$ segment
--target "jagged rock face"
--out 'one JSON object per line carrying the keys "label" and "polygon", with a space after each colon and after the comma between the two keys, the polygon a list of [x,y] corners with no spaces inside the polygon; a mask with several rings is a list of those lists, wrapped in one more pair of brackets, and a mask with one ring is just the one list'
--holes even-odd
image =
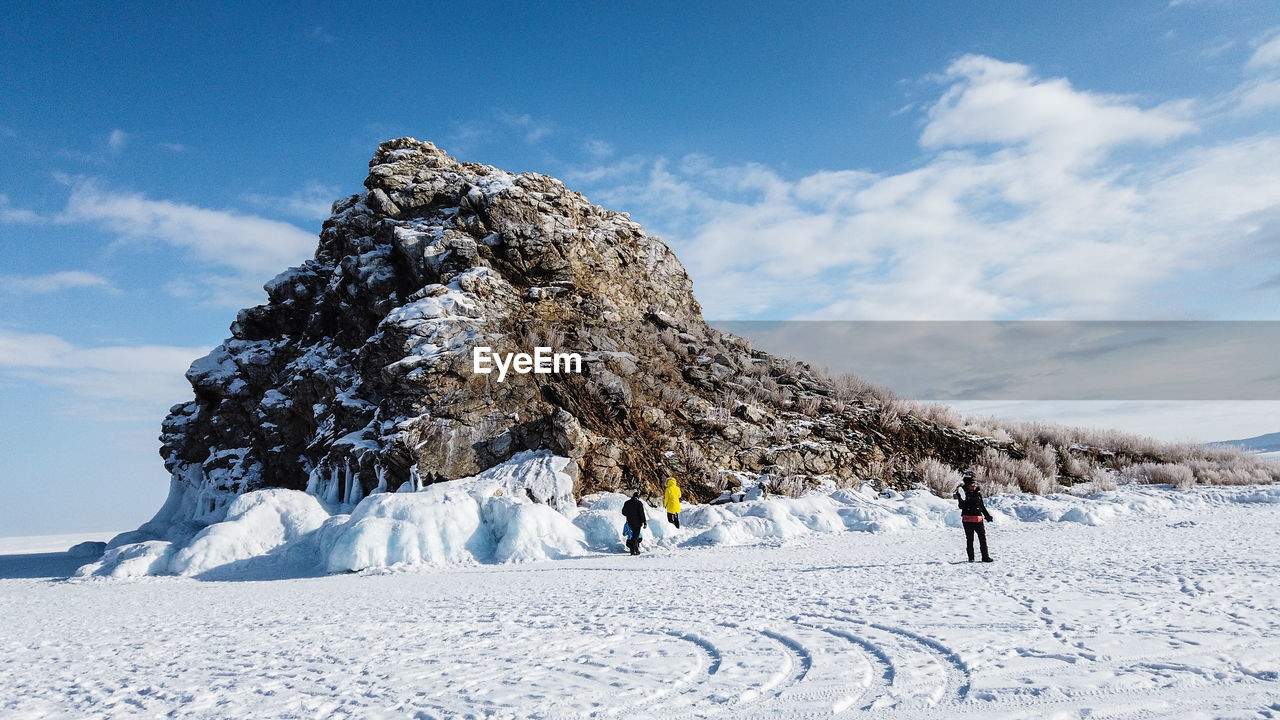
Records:
{"label": "jagged rock face", "polygon": [[[174,408],[164,424],[162,455],[174,478],[169,513],[198,522],[215,521],[230,496],[261,487],[305,488],[329,502],[351,504],[370,493],[473,475],[526,449],[548,449],[574,460],[579,490],[654,488],[669,474],[679,474],[690,497],[706,496],[732,480],[719,470],[830,478],[853,485],[869,474],[893,479],[923,454],[965,461],[980,452],[985,441],[906,417],[892,437],[879,431],[875,408],[842,401],[835,387],[798,362],[777,360],[705,325],[684,268],[667,246],[624,215],[595,206],[554,178],[455,161],[431,144],[406,138],[382,143],[371,161],[364,192],[335,203],[313,260],[284,272],[266,285],[270,303],[239,312],[229,339],[188,371],[196,400]],[[473,373],[473,349],[481,345],[505,354],[545,346],[582,355],[582,373],[485,375]]]}

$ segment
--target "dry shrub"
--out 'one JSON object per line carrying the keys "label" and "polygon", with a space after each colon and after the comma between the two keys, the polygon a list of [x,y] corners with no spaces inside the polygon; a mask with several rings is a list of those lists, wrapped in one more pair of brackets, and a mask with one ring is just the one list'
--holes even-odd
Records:
{"label": "dry shrub", "polygon": [[788,442],[790,436],[789,429],[785,422],[776,419],[766,430],[766,436],[769,442],[773,445],[781,445]]}
{"label": "dry shrub", "polygon": [[829,383],[832,378],[830,370],[828,367],[822,367],[807,365],[808,373],[815,379],[824,383]]}
{"label": "dry shrub", "polygon": [[698,421],[701,426],[716,430],[721,430],[728,426],[731,418],[731,412],[725,407],[721,405],[708,408]]}
{"label": "dry shrub", "polygon": [[1042,475],[1052,483],[1056,482],[1058,474],[1058,452],[1052,445],[1040,446],[1029,446],[1026,451],[1026,460],[1038,469]]}
{"label": "dry shrub", "polygon": [[1117,472],[1099,467],[1093,467],[1088,476],[1089,481],[1092,485],[1094,492],[1108,492],[1116,490],[1117,486]]}
{"label": "dry shrub", "polygon": [[1091,477],[1091,473],[1095,468],[1094,462],[1087,457],[1082,457],[1067,451],[1058,454],[1063,467],[1063,474],[1074,479],[1087,479]]}
{"label": "dry shrub", "polygon": [[961,473],[945,463],[933,458],[925,458],[916,463],[915,470],[923,486],[939,497],[949,498],[962,481]]}
{"label": "dry shrub", "polygon": [[663,386],[658,393],[658,400],[661,407],[669,411],[679,409],[685,401],[686,397],[683,393],[674,386],[668,384]]}
{"label": "dry shrub", "polygon": [[977,436],[991,439],[998,443],[1005,444],[1013,442],[1013,438],[1000,420],[991,416],[965,417],[962,427],[965,431]]}
{"label": "dry shrub", "polygon": [[783,373],[788,377],[794,380],[798,380],[809,374],[809,366],[795,357],[791,356],[782,360],[780,364]]}
{"label": "dry shrub", "polygon": [[1193,471],[1197,483],[1217,485],[1237,485],[1268,484],[1274,481],[1274,467],[1269,467],[1264,461],[1252,456],[1241,456],[1214,460],[1200,459],[1189,459],[1184,462]]}
{"label": "dry shrub", "polygon": [[876,423],[881,431],[892,434],[900,431],[902,427],[902,423],[900,415],[895,410],[885,407],[879,410],[876,414]]}
{"label": "dry shrub", "polygon": [[993,494],[1000,492],[1023,492],[1042,495],[1053,490],[1055,484],[1051,479],[1044,476],[1036,466],[1026,460],[1019,460],[990,448],[986,448],[979,457],[975,469],[975,475],[984,493]]}
{"label": "dry shrub", "polygon": [[806,395],[797,402],[797,410],[808,417],[816,417],[819,413],[821,405],[821,400],[816,396],[810,395]]}
{"label": "dry shrub", "polygon": [[793,406],[795,402],[795,396],[789,387],[784,386],[780,386],[772,395],[769,402],[772,406],[779,408],[788,408]]}
{"label": "dry shrub", "polygon": [[537,347],[548,347],[558,351],[566,346],[566,335],[557,328],[526,326],[521,333],[519,340],[520,346],[525,352],[533,353]]}
{"label": "dry shrub", "polygon": [[954,427],[961,427],[963,423],[963,417],[955,408],[939,403],[931,403],[909,402],[906,406],[906,411],[922,420],[943,426]]}
{"label": "dry shrub", "polygon": [[885,480],[889,474],[889,464],[879,460],[868,462],[863,469],[863,477],[868,480],[876,481],[877,486],[883,485]]}
{"label": "dry shrub", "polygon": [[884,405],[896,399],[896,395],[886,388],[875,385],[855,374],[849,373],[843,373],[834,377],[832,381],[837,397],[850,402],[873,403]]}
{"label": "dry shrub", "polygon": [[742,486],[742,481],[734,471],[718,470],[715,475],[714,481],[711,487],[715,490],[721,492],[737,490]]}
{"label": "dry shrub", "polygon": [[698,445],[691,442],[681,442],[677,450],[677,459],[682,466],[682,471],[690,481],[705,482],[711,479],[712,473],[711,465]]}
{"label": "dry shrub", "polygon": [[1174,463],[1144,462],[1125,467],[1121,472],[1122,476],[1130,481],[1145,484],[1168,484],[1179,489],[1191,489],[1195,484],[1195,475],[1191,469],[1185,465]]}
{"label": "dry shrub", "polygon": [[795,474],[790,475],[771,476],[769,482],[770,493],[771,492],[793,498],[800,497],[809,486],[809,480],[807,476]]}

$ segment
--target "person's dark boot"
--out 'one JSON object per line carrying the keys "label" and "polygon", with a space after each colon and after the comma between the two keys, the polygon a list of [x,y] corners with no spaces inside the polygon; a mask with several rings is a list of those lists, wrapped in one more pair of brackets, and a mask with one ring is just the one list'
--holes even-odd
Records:
{"label": "person's dark boot", "polygon": [[993,558],[989,557],[984,557],[983,559],[982,557],[982,562],[987,563],[989,563],[994,562]]}

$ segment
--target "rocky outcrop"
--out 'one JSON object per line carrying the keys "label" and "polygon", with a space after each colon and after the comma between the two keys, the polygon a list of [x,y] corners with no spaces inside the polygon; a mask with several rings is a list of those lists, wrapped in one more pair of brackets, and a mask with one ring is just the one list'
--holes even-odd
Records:
{"label": "rocky outcrop", "polygon": [[[668,247],[623,214],[596,206],[551,177],[456,161],[431,144],[405,138],[382,143],[371,161],[364,192],[334,203],[313,260],[284,272],[266,284],[269,303],[239,312],[230,338],[187,372],[196,398],[173,408],[163,427],[163,455],[174,489],[157,522],[218,520],[230,498],[254,488],[277,487],[308,490],[326,503],[351,505],[368,494],[474,475],[524,450],[548,449],[569,459],[579,493],[600,489],[655,488],[669,474],[679,475],[692,498],[715,495],[737,473],[768,474],[799,488],[816,477],[851,486],[871,478],[889,484],[905,482],[919,457],[934,456],[962,465],[995,442],[908,415],[898,417],[798,362],[774,358],[706,325],[685,270]],[[496,353],[530,352],[540,346],[581,355],[581,372],[480,374],[473,371],[473,349],[486,346]]]}

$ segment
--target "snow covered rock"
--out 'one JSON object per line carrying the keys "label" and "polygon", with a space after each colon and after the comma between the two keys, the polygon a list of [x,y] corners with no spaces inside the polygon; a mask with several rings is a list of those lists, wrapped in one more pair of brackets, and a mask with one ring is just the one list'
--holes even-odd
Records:
{"label": "snow covered rock", "polygon": [[[184,547],[204,527],[224,521],[237,496],[271,487],[307,492],[333,513],[351,512],[372,496],[476,476],[530,450],[566,458],[562,471],[573,483],[548,494],[527,486],[536,501],[564,513],[574,498],[595,492],[659,491],[674,474],[691,502],[713,499],[737,482],[768,476],[771,492],[797,496],[816,486],[852,488],[872,479],[879,486],[912,487],[924,458],[959,469],[981,459],[1010,468],[1007,479],[1045,481],[1072,458],[1053,454],[1036,467],[1015,442],[972,434],[831,379],[801,362],[777,359],[705,324],[685,269],[667,246],[624,214],[600,208],[552,177],[457,161],[430,143],[403,137],[380,144],[370,163],[363,192],[335,202],[312,260],[280,273],[265,285],[268,303],[238,312],[228,338],[188,371],[195,399],[173,407],[163,425],[161,454],[172,477],[169,499],[153,520],[110,546],[161,539]],[[478,372],[482,357],[537,353],[537,347],[567,357],[553,372]],[[411,520],[376,515],[367,519],[368,538],[401,536],[388,523]],[[522,542],[493,548],[517,558],[560,551],[565,537],[540,551]],[[361,541],[338,566],[357,566],[379,554]],[[741,519],[786,535],[788,520],[760,516]],[[210,566],[188,552],[176,561],[187,571]],[[407,546],[385,548],[386,557],[413,557]],[[795,521],[830,525],[833,519],[817,515]],[[440,553],[419,545],[419,558],[438,558]],[[514,515],[544,514],[520,506]]]}
{"label": "snow covered rock", "polygon": [[225,520],[204,528],[184,547],[177,551],[169,561],[168,572],[179,575],[195,575],[263,555],[280,546],[298,539],[319,528],[331,516],[315,498],[303,492],[276,488],[250,492],[236,498],[228,508]]}
{"label": "snow covered rock", "polygon": [[562,558],[586,552],[586,537],[571,521],[569,515],[577,514],[572,495],[573,480],[562,471],[570,460],[545,453],[526,452],[477,476],[431,485],[420,492],[376,495],[360,502],[346,523],[326,530],[322,543],[326,572],[352,571],[403,564],[450,564],[474,562],[518,562]]}
{"label": "snow covered rock", "polygon": [[123,545],[110,549],[96,562],[84,565],[76,571],[76,575],[82,577],[90,576],[113,577],[120,578],[167,574],[169,560],[175,550],[174,543],[154,540]]}
{"label": "snow covered rock", "polygon": [[98,541],[87,541],[76,544],[67,550],[67,554],[76,558],[99,558],[106,552],[106,543]]}
{"label": "snow covered rock", "polygon": [[[925,452],[962,463],[990,444],[906,415],[896,437],[879,432],[873,408],[840,399],[833,383],[802,364],[778,360],[704,323],[687,273],[668,247],[622,214],[595,206],[554,178],[456,161],[430,143],[403,138],[381,144],[370,163],[364,192],[338,201],[323,227],[314,259],[279,274],[265,285],[270,302],[238,313],[229,338],[189,369],[195,400],[174,407],[164,424],[161,451],[173,479],[169,503],[129,541],[159,539],[183,543],[202,527],[222,521],[236,496],[274,487],[310,492],[332,511],[351,510],[367,496],[477,475],[525,451],[545,450],[570,460],[564,471],[576,484],[549,504],[561,508],[576,494],[661,487],[668,475],[678,475],[689,499],[709,499],[724,491],[722,470],[795,476],[819,474],[852,487],[870,475],[905,484],[914,458]],[[580,372],[484,374],[473,372],[476,347],[509,354],[540,347],[581,356]]]}

